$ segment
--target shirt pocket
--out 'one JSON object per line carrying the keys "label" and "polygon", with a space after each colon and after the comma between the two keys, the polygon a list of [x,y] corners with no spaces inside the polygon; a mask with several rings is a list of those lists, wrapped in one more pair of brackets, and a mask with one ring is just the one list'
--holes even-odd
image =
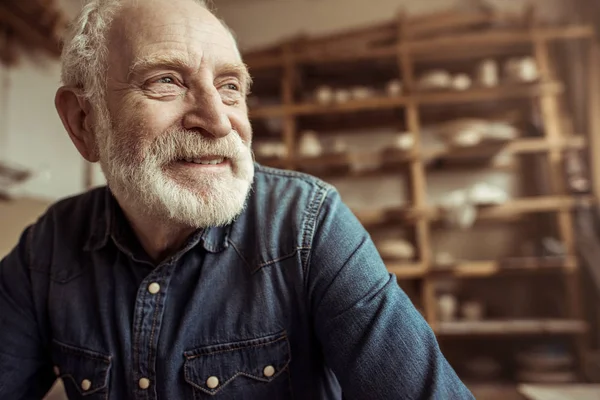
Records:
{"label": "shirt pocket", "polygon": [[81,398],[91,400],[108,399],[109,380],[109,376],[111,364],[111,357],[94,351],[61,343],[55,340],[52,342],[53,359],[56,373],[63,381],[69,400]]}
{"label": "shirt pocket", "polygon": [[289,371],[289,365],[291,357],[288,339],[285,331],[280,333],[249,340],[207,346],[184,352],[185,361],[184,366],[184,373],[185,381],[192,387],[194,399],[207,399],[212,398],[235,399],[292,399]]}

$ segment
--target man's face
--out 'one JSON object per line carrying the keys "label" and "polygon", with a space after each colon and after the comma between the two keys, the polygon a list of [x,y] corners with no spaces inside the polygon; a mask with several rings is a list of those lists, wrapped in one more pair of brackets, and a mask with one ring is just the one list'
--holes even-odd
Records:
{"label": "man's face", "polygon": [[227,224],[240,213],[243,208],[254,174],[250,145],[252,136],[245,99],[249,78],[232,36],[212,14],[191,0],[145,0],[127,5],[114,20],[109,39],[109,62],[106,107],[99,106],[96,131],[101,164],[111,189],[120,200],[133,204],[150,216],[193,227],[202,227]]}

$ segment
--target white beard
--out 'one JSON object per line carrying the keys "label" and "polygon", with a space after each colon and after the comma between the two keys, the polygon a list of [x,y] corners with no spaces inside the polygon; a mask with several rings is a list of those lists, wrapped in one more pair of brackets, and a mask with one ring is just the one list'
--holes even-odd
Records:
{"label": "white beard", "polygon": [[[194,228],[229,225],[244,209],[254,176],[254,166],[249,143],[244,143],[237,132],[233,131],[224,138],[216,139],[205,138],[195,132],[186,132],[182,130],[171,130],[163,133],[152,143],[127,143],[127,133],[113,129],[107,109],[100,113],[97,128],[97,142],[101,165],[109,187],[116,197],[126,202],[138,212],[150,218]],[[165,167],[176,159],[200,157],[204,155],[218,155],[227,157],[231,164],[232,173],[192,177],[195,181],[188,185],[170,175]]]}

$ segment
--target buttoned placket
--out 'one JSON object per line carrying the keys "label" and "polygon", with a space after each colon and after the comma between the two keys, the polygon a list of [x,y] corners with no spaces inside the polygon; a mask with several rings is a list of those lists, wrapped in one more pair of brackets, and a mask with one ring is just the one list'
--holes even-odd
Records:
{"label": "buttoned placket", "polygon": [[157,399],[156,382],[156,360],[158,352],[158,340],[163,318],[169,283],[176,267],[177,261],[172,259],[154,269],[142,282],[139,287],[136,299],[133,332],[133,351],[134,369],[133,373],[134,397],[140,400],[152,400]]}

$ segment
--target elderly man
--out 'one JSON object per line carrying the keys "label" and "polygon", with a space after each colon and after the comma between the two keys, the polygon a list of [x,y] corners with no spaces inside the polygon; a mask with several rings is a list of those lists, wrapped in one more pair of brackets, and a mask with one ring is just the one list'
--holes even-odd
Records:
{"label": "elderly man", "polygon": [[469,399],[473,398],[442,355],[431,330],[386,269],[368,235],[331,186],[307,175],[255,166],[250,148],[252,134],[245,99],[251,81],[232,35],[200,2],[192,0],[96,0],[85,6],[66,40],[63,57],[63,85],[56,94],[56,108],[75,146],[87,161],[101,163],[109,185],[58,203],[23,233],[20,243],[0,264],[0,400],[41,398],[58,376],[62,379],[70,399],[341,399]]}

